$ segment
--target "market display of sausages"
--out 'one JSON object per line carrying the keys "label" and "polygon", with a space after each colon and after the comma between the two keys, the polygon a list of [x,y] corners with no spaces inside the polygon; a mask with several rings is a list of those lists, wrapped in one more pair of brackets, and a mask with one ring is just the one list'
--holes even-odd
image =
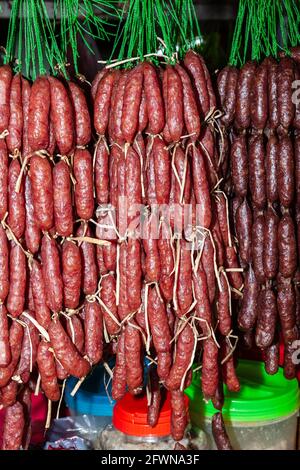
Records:
{"label": "market display of sausages", "polygon": [[[213,417],[212,428],[218,450],[232,450],[222,419],[223,382],[232,393],[240,390],[234,355],[241,330],[246,340],[262,350],[267,373],[273,374],[278,370],[280,337],[285,343],[284,372],[287,378],[295,377],[296,367],[292,360],[292,343],[299,337],[299,297],[298,262],[300,223],[300,162],[299,111],[292,100],[293,82],[299,75],[299,50],[294,49],[292,56],[247,63],[239,70],[231,65],[219,72],[216,83],[212,81],[203,57],[189,49],[181,63],[158,66],[146,61],[125,69],[108,66],[98,73],[88,92],[81,84],[50,76],[40,76],[32,84],[5,65],[0,68],[0,354],[0,403],[6,410],[2,449],[27,449],[30,441],[30,394],[41,390],[49,400],[48,427],[51,417],[51,403],[61,401],[67,376],[78,378],[74,393],[96,365],[103,361],[112,376],[112,398],[119,401],[127,391],[136,396],[148,390],[148,425],[156,426],[164,394],[168,391],[171,397],[171,428],[173,440],[181,441],[189,418],[183,391],[191,383],[193,371],[201,369],[201,382],[204,399],[211,400],[218,411]],[[112,371],[107,362],[113,358],[115,362]]]}
{"label": "market display of sausages", "polygon": [[282,336],[284,343],[284,375],[290,379],[296,376],[296,368],[291,359],[292,344],[299,338],[298,300],[299,232],[299,210],[298,155],[299,125],[298,121],[299,105],[293,96],[299,74],[299,64],[296,60],[299,48],[292,48],[291,57],[282,56],[278,61],[269,57],[260,63],[248,62],[239,70],[234,67],[227,67],[218,74],[218,93],[224,114],[221,120],[229,142],[230,168],[227,173],[227,194],[231,202],[231,215],[239,247],[239,257],[241,265],[244,269],[244,291],[238,315],[238,326],[263,352],[267,373],[274,374],[279,368],[279,341]]}

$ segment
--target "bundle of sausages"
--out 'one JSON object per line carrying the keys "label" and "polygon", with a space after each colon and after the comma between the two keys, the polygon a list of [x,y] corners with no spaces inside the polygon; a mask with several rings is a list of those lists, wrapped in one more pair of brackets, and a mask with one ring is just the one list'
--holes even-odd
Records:
{"label": "bundle of sausages", "polygon": [[[223,159],[220,155],[215,136],[216,100],[208,70],[202,57],[189,50],[182,64],[168,65],[163,68],[144,62],[129,70],[109,70],[100,72],[93,83],[92,92],[94,103],[94,124],[98,137],[95,153],[95,185],[97,208],[97,238],[110,238],[111,245],[97,247],[101,277],[100,286],[100,299],[108,335],[115,338],[116,364],[113,372],[112,397],[118,401],[128,389],[134,395],[143,391],[143,363],[145,355],[152,363],[147,387],[150,391],[149,422],[153,427],[157,421],[163,387],[171,392],[173,437],[179,440],[183,435],[186,423],[183,389],[191,383],[192,373],[191,369],[195,355],[202,358],[202,389],[206,399],[214,399],[215,407],[222,409],[223,380],[231,390],[240,390],[232,354],[234,350],[231,320],[231,296],[240,298],[243,279],[229,225],[227,197],[221,189]],[[106,292],[108,279],[117,293],[112,300]],[[136,218],[140,206],[143,213],[136,225]],[[127,209],[119,201],[126,199]]]}
{"label": "bundle of sausages", "polygon": [[[148,422],[152,426],[156,425],[165,389],[170,391],[172,408],[171,429],[175,440],[182,439],[188,419],[183,389],[191,383],[194,358],[201,363],[203,395],[221,409],[223,404],[223,381],[231,391],[240,389],[233,359],[235,337],[232,333],[232,298],[240,299],[243,281],[234,238],[230,232],[228,199],[222,189],[223,172],[227,164],[224,138],[215,136],[219,127],[216,100],[208,70],[202,57],[189,50],[182,64],[158,67],[146,61],[128,70],[105,69],[97,74],[92,86],[93,125],[85,93],[78,84],[43,75],[31,84],[6,66],[0,67],[0,295],[0,401],[6,412],[2,449],[27,448],[30,441],[30,390],[40,388],[51,402],[60,401],[62,382],[70,375],[78,377],[80,385],[95,364],[115,355],[115,365],[112,372],[112,397],[118,401],[127,391],[133,394],[149,392]],[[91,152],[93,126],[97,137],[93,157]],[[151,363],[144,383],[145,358]]]}
{"label": "bundle of sausages", "polygon": [[[231,213],[239,248],[239,259],[245,271],[245,285],[241,305],[238,316],[238,326],[245,334],[245,341],[249,344],[253,341],[263,352],[266,371],[270,374],[277,373],[279,360],[279,340],[281,335],[284,342],[284,373],[287,378],[295,378],[296,366],[292,359],[294,341],[298,339],[300,322],[299,282],[298,278],[300,239],[300,172],[300,136],[299,103],[294,102],[298,95],[292,95],[299,86],[295,80],[299,79],[299,65],[290,57],[283,57],[278,61],[270,57],[261,63],[247,62],[240,70],[228,65],[218,76],[218,90],[220,105],[224,113],[221,119],[230,158],[230,168],[225,176],[227,193],[232,201]],[[295,59],[299,58],[299,50],[295,49],[292,53]]]}

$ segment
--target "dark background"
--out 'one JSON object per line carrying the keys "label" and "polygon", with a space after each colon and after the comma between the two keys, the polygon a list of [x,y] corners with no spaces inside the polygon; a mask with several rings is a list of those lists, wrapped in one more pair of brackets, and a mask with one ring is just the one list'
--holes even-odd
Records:
{"label": "dark background", "polygon": [[[212,72],[224,66],[227,62],[229,56],[238,0],[195,0],[195,4],[201,32],[204,39],[204,43],[201,51],[204,55],[209,67]],[[107,59],[111,53],[112,42],[99,41],[91,45],[97,55],[93,56],[85,46],[79,44],[80,54],[80,61],[79,68],[80,72],[90,79],[95,75],[97,69],[102,67],[95,61],[99,59]],[[12,1],[6,1],[0,0],[0,46],[5,47],[10,12]],[[52,10],[52,1],[46,2],[50,17]]]}

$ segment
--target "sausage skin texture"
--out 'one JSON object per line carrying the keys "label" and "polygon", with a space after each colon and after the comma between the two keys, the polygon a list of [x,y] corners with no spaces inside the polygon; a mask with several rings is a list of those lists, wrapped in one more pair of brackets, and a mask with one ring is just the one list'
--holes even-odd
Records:
{"label": "sausage skin texture", "polygon": [[52,345],[44,340],[41,340],[38,349],[37,358],[37,362],[39,370],[41,377],[41,385],[44,392],[47,398],[52,401],[58,401],[60,397],[60,391],[57,380],[57,376],[54,356],[50,349]]}
{"label": "sausage skin texture", "polygon": [[258,130],[263,130],[265,126],[267,120],[268,114],[268,70],[267,66],[266,61],[263,61],[257,68],[255,72],[255,77],[252,83],[252,88],[250,98],[251,102],[250,107],[251,119],[253,127]]}
{"label": "sausage skin texture", "polygon": [[84,220],[88,220],[92,218],[94,209],[93,186],[93,177],[92,158],[88,150],[84,149],[76,149],[74,156],[74,162],[73,166],[75,179],[76,179],[75,192],[75,200],[76,210],[79,218]]}
{"label": "sausage skin texture", "polygon": [[279,149],[278,140],[275,135],[270,135],[267,145],[266,150],[266,159],[265,163],[266,169],[266,191],[268,202],[273,203],[278,200],[278,180],[277,176],[278,168],[278,155]]}
{"label": "sausage skin texture", "polygon": [[[154,345],[158,359],[157,373],[161,380],[165,380],[169,376],[171,361],[171,344],[170,346],[171,337],[165,305],[160,299],[155,288],[149,289],[148,300],[148,307],[149,323]],[[167,357],[169,360],[165,361]]]}
{"label": "sausage skin texture", "polygon": [[82,271],[80,248],[75,244],[71,241],[66,241],[63,243],[62,254],[62,270],[63,288],[64,304],[65,308],[72,309],[76,309],[79,304],[81,283]]}
{"label": "sausage skin texture", "polygon": [[63,285],[60,267],[60,257],[58,247],[55,240],[50,238],[45,234],[42,239],[41,250],[41,256],[43,273],[43,277],[45,285],[47,302],[48,307],[54,312],[58,312],[62,310],[63,298]]}
{"label": "sausage skin texture", "polygon": [[[98,282],[97,271],[96,252],[96,248],[94,244],[85,241],[81,243],[80,247],[82,270],[82,284],[83,292],[87,295],[91,295],[95,293],[97,289]],[[91,238],[91,231],[88,226],[86,231],[82,224],[78,229],[76,235],[80,237],[84,235]]]}
{"label": "sausage skin texture", "polygon": [[278,171],[277,176],[278,192],[279,198],[281,205],[288,208],[292,204],[294,197],[294,151],[293,147],[292,142],[289,136],[283,136],[279,139],[278,152]]}
{"label": "sausage skin texture", "polygon": [[197,205],[197,224],[202,227],[209,228],[211,223],[212,216],[211,211],[211,204],[210,193],[203,155],[200,149],[199,151],[196,146],[193,146],[192,155],[192,171],[194,187],[194,191]]}
{"label": "sausage skin texture", "polygon": [[7,385],[12,377],[19,360],[21,352],[22,346],[23,332],[24,328],[21,324],[14,321],[11,326],[9,332],[9,342],[11,354],[11,360],[7,367],[0,368],[0,387],[3,387]]}
{"label": "sausage skin texture", "polygon": [[293,91],[292,85],[294,78],[294,65],[291,59],[285,56],[280,62],[278,68],[278,97],[277,95],[278,105],[279,124],[287,131],[289,127],[292,124],[295,112],[295,106],[292,101],[292,97]]}
{"label": "sausage skin texture", "polygon": [[198,103],[200,115],[201,119],[204,119],[210,110],[210,99],[208,91],[206,76],[202,62],[199,55],[190,49],[186,54],[184,60],[184,64],[190,75],[194,87],[197,92]]}
{"label": "sausage skin texture", "polygon": [[85,146],[90,142],[91,138],[91,120],[88,108],[86,97],[82,88],[73,82],[69,82],[69,88],[75,116],[76,144],[78,146]]}
{"label": "sausage skin texture", "polygon": [[141,346],[142,348],[140,332],[132,325],[132,320],[125,328],[125,354],[126,376],[126,380],[128,388],[130,393],[135,394],[133,395],[140,393],[143,383],[143,370],[141,360]]}
{"label": "sausage skin texture", "polygon": [[54,319],[50,324],[48,331],[50,338],[55,354],[57,358],[68,373],[78,378],[84,377],[88,374],[90,370],[90,366],[87,360],[81,357],[75,346],[66,332],[58,319]]}
{"label": "sausage skin texture", "polygon": [[8,129],[10,114],[10,93],[12,77],[13,76],[11,68],[8,64],[0,67],[0,94],[1,98],[0,105],[0,135],[4,131]]}
{"label": "sausage skin texture", "polygon": [[245,135],[241,134],[233,138],[233,143],[232,143],[230,156],[231,164],[232,179],[235,193],[237,196],[244,197],[247,195],[248,185],[248,157],[246,139]]}
{"label": "sausage skin texture", "polygon": [[37,322],[41,325],[47,330],[49,324],[51,319],[50,314],[49,308],[47,304],[46,293],[46,289],[43,274],[42,266],[37,260],[33,260],[30,273],[30,281],[32,288],[32,293],[35,313]]}
{"label": "sausage skin texture", "polygon": [[7,367],[11,360],[11,353],[9,341],[9,328],[8,321],[7,312],[6,308],[4,304],[0,304],[0,367]]}
{"label": "sausage skin texture", "polygon": [[172,437],[175,441],[179,441],[183,438],[187,424],[188,424],[187,407],[186,399],[184,393],[180,390],[172,390],[171,393],[171,433]]}
{"label": "sausage skin texture", "polygon": [[23,434],[25,422],[24,415],[23,407],[21,403],[17,401],[16,403],[8,407],[5,414],[3,434],[2,450],[20,450],[22,443]]}
{"label": "sausage skin texture", "polygon": [[277,318],[277,314],[276,297],[272,289],[268,287],[261,290],[259,295],[258,306],[259,311],[256,329],[255,341],[257,346],[261,348],[265,348],[270,347],[272,343],[274,338]]}
{"label": "sausage skin texture", "polygon": [[257,311],[258,303],[259,285],[258,283],[251,265],[250,265],[245,277],[245,285],[244,289],[242,305],[238,315],[238,325],[241,330],[246,331],[251,330],[254,326],[256,321],[257,315],[258,309]]}
{"label": "sausage skin texture", "polygon": [[279,219],[276,213],[272,207],[269,207],[265,215],[264,241],[263,260],[264,268],[264,272],[267,279],[272,279],[276,277],[278,269],[278,251],[277,234]]}
{"label": "sausage skin texture", "polygon": [[296,323],[296,299],[294,286],[290,279],[283,278],[279,276],[277,280],[277,305],[280,321],[283,338],[285,344],[291,343],[297,339],[298,335],[298,331]]}
{"label": "sausage skin texture", "polygon": [[117,345],[116,356],[116,362],[115,367],[113,372],[112,387],[112,398],[115,400],[119,400],[125,395],[126,391],[126,374],[125,351],[125,331],[124,328],[119,336]]}
{"label": "sausage skin texture", "polygon": [[203,352],[202,371],[202,391],[205,399],[214,398],[218,385],[218,378],[219,374],[218,365],[218,349],[213,338],[209,336],[209,338],[205,340]]}
{"label": "sausage skin texture", "polygon": [[37,225],[43,232],[51,229],[53,225],[53,196],[52,173],[51,165],[48,159],[37,156],[33,156],[30,160],[30,175],[33,198],[34,214]]}
{"label": "sausage skin texture", "polygon": [[135,135],[137,131],[139,120],[139,112],[142,94],[143,80],[143,70],[141,65],[138,65],[129,72],[127,78],[125,85],[123,100],[122,120],[121,123],[122,134],[125,141],[131,144],[133,142]]}
{"label": "sausage skin texture", "polygon": [[183,67],[176,63],[175,68],[182,81],[183,95],[183,106],[184,122],[187,132],[190,136],[191,141],[195,141],[199,137],[201,128],[199,112],[198,113],[197,103],[190,77]]}
{"label": "sausage skin texture", "polygon": [[28,124],[28,139],[30,147],[33,152],[47,149],[49,144],[49,124],[50,102],[50,88],[48,79],[45,77],[38,77],[34,82],[31,88],[29,107]]}
{"label": "sausage skin texture", "polygon": [[170,136],[173,142],[177,142],[183,134],[184,119],[183,112],[183,89],[182,82],[179,75],[174,67],[168,65],[166,69],[168,71],[167,80],[167,95],[168,97],[166,107],[166,124],[169,130]]}
{"label": "sausage skin texture", "polygon": [[[116,292],[116,281],[112,272],[102,277],[100,295],[102,301],[112,314],[118,320],[115,290]],[[107,331],[109,335],[115,335],[119,330],[119,326],[117,322],[111,317],[105,308],[101,305],[105,324]]]}
{"label": "sausage skin texture", "polygon": [[29,175],[26,175],[25,182],[25,212],[26,216],[25,235],[26,246],[29,251],[33,254],[37,253],[40,247],[41,231],[36,222],[35,214],[34,213],[33,196],[31,183]]}
{"label": "sausage skin texture", "polygon": [[167,389],[172,391],[177,390],[181,387],[183,380],[191,365],[191,361],[193,357],[195,340],[194,333],[190,325],[187,323],[183,330],[179,334],[177,338],[176,349],[175,357],[167,379],[165,382],[165,385]]}
{"label": "sausage skin texture", "polygon": [[235,118],[235,125],[237,129],[247,129],[250,125],[251,120],[250,107],[251,102],[250,97],[253,82],[255,75],[256,65],[253,61],[248,62],[240,69],[237,87],[236,107]]}
{"label": "sausage skin texture", "polygon": [[19,192],[15,192],[17,180],[21,169],[18,160],[15,159],[10,163],[8,175],[8,224],[16,237],[16,238],[20,239],[23,235],[25,230],[25,208],[24,187],[24,183],[22,180],[21,183]]}
{"label": "sausage skin texture", "polygon": [[100,81],[98,85],[95,97],[94,104],[94,126],[98,135],[105,135],[108,123],[109,117],[109,111],[111,99],[115,77],[115,71],[108,71],[103,77]]}
{"label": "sausage skin texture", "polygon": [[251,242],[252,220],[252,212],[246,198],[238,208],[236,212],[236,229],[239,245],[239,252],[241,260],[247,264],[251,262]]}
{"label": "sausage skin texture", "polygon": [[147,107],[148,118],[149,120],[148,125],[148,129],[149,133],[154,135],[158,134],[163,130],[165,123],[165,113],[163,99],[160,86],[159,80],[156,69],[153,65],[148,62],[144,62],[143,66],[144,78],[144,87],[146,99]]}
{"label": "sausage skin texture", "polygon": [[239,73],[238,69],[232,66],[228,66],[226,81],[226,86],[225,90],[226,90],[224,98],[223,106],[224,114],[222,117],[222,122],[226,126],[230,126],[234,120],[236,104],[237,88]]}
{"label": "sausage skin texture", "polygon": [[0,139],[0,219],[2,220],[5,215],[7,211],[8,203],[8,153],[6,144],[4,139]]}
{"label": "sausage skin texture", "polygon": [[265,163],[265,151],[263,139],[263,135],[257,135],[250,140],[249,147],[249,183],[252,200],[255,205],[258,209],[263,209],[266,203],[266,186]]}
{"label": "sausage skin texture", "polygon": [[18,72],[13,78],[11,83],[10,98],[10,115],[8,128],[9,134],[6,139],[8,149],[12,155],[16,150],[20,151],[22,146],[23,119],[22,97],[21,80],[21,76]]}
{"label": "sausage skin texture", "polygon": [[265,283],[265,278],[263,256],[264,246],[265,224],[265,219],[263,214],[259,214],[254,221],[252,227],[252,254],[253,268],[257,281],[261,284]]}
{"label": "sausage skin texture", "polygon": [[20,246],[13,243],[11,247],[10,254],[10,283],[9,292],[7,300],[7,309],[10,314],[14,317],[19,317],[23,311],[25,303],[26,277],[26,257]]}
{"label": "sausage skin texture", "polygon": [[3,304],[8,294],[9,290],[9,247],[6,233],[1,224],[0,226],[0,300]]}
{"label": "sausage skin texture", "polygon": [[294,225],[293,220],[289,214],[285,213],[282,217],[278,225],[278,242],[279,264],[279,270],[282,275],[287,278],[292,277],[297,267],[297,249],[296,244],[295,229]]}
{"label": "sausage skin texture", "polygon": [[58,235],[63,237],[67,237],[71,235],[73,231],[73,218],[72,197],[71,190],[70,169],[66,162],[60,161],[53,167],[53,195],[54,217],[55,229]]}
{"label": "sausage skin texture", "polygon": [[108,147],[106,143],[102,138],[96,145],[95,156],[95,171],[94,182],[95,186],[97,203],[100,204],[106,204],[109,199],[109,151]]}
{"label": "sausage skin texture", "polygon": [[50,85],[51,99],[51,117],[53,124],[54,133],[57,146],[61,155],[70,155],[74,147],[75,139],[75,127],[73,106],[67,90],[63,83],[55,77],[48,77]]}
{"label": "sausage skin texture", "polygon": [[223,418],[221,413],[220,412],[213,414],[212,423],[212,431],[214,439],[215,442],[218,450],[233,450],[233,449],[228,436],[226,430]]}
{"label": "sausage skin texture", "polygon": [[97,301],[91,302],[86,301],[84,306],[85,314],[84,326],[85,330],[85,352],[91,365],[97,364],[101,360],[103,352],[103,320],[102,311]]}

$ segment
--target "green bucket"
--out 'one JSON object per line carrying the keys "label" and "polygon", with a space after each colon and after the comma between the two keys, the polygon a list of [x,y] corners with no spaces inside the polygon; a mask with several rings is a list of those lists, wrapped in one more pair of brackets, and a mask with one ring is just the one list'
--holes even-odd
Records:
{"label": "green bucket", "polygon": [[[241,386],[240,391],[236,393],[228,391],[225,385],[224,390],[225,399],[222,413],[225,421],[244,423],[279,420],[295,413],[299,407],[299,388],[297,379],[287,380],[284,376],[281,367],[277,373],[271,376],[266,373],[262,362],[244,360],[240,360],[237,369],[237,374],[239,378]],[[204,419],[212,417],[218,410],[215,409],[211,401],[205,402],[201,391],[201,373],[195,372],[192,384],[185,391],[190,400],[189,404],[191,419],[194,424],[201,426]]]}

